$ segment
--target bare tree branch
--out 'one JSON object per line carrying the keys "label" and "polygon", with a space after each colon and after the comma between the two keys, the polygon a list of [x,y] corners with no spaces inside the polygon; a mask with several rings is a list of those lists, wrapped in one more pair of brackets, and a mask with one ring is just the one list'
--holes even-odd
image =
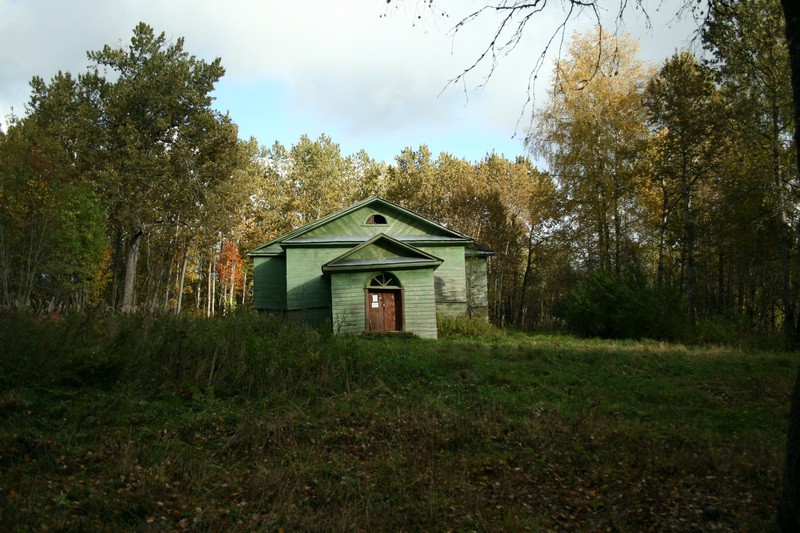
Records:
{"label": "bare tree branch", "polygon": [[[507,0],[487,4],[460,19],[451,30],[451,35],[454,40],[467,27],[480,19],[493,16],[500,16],[497,24],[486,45],[474,61],[446,83],[442,91],[455,84],[462,84],[466,96],[468,92],[466,78],[485,64],[489,68],[475,88],[484,88],[496,72],[501,59],[515,50],[522,40],[529,22],[555,2],[564,7],[564,15],[559,24],[550,34],[531,69],[526,90],[527,95],[515,127],[514,137],[527,110],[535,107],[535,87],[542,70],[546,65],[554,46],[557,42],[556,61],[560,60],[570,24],[587,12],[596,25],[603,30],[602,0]],[[644,5],[645,0],[618,0],[614,21],[615,28],[612,35],[616,37],[624,30],[624,13],[633,7],[644,15],[646,28],[651,28],[651,19]],[[601,47],[599,47],[595,75],[599,69]],[[558,68],[555,75],[554,86],[559,83]],[[598,30],[598,39],[602,40],[603,32]],[[591,81],[591,77],[583,82],[584,86]],[[655,9],[662,7],[660,1]],[[433,2],[428,1],[428,5],[432,6]],[[532,112],[529,119],[533,120]]]}

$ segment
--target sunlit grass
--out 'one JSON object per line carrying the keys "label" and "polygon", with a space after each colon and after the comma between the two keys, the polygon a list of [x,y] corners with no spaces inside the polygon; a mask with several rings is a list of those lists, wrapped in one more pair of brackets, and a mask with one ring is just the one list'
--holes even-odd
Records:
{"label": "sunlit grass", "polygon": [[[271,318],[246,315],[210,320],[163,317],[73,317],[53,324],[22,315],[7,315],[0,325],[0,522],[9,528],[128,529],[426,529],[685,529],[714,528],[760,530],[770,528],[778,494],[790,390],[799,355],[751,351],[721,346],[690,346],[651,341],[601,341],[551,335],[496,334],[440,340],[343,338]],[[705,522],[701,510],[710,505],[721,512],[717,521]]]}

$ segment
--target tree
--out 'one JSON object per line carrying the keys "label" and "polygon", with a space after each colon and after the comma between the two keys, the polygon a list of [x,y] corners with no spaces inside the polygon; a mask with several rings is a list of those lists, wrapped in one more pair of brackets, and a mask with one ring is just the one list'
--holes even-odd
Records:
{"label": "tree", "polygon": [[695,274],[696,210],[695,206],[697,191],[703,180],[709,179],[720,162],[720,153],[725,145],[725,130],[722,126],[722,110],[710,72],[700,64],[687,52],[681,52],[668,59],[657,75],[648,84],[645,101],[649,114],[649,121],[655,129],[661,146],[662,159],[658,163],[658,174],[664,177],[667,183],[675,183],[683,220],[683,233],[682,238],[685,251],[685,288],[688,301],[690,325],[694,326],[696,321],[695,288]]}
{"label": "tree", "polygon": [[289,199],[292,214],[297,217],[297,225],[307,224],[334,210],[344,207],[354,200],[345,184],[347,176],[349,175],[348,162],[341,154],[340,147],[328,136],[323,134],[316,140],[312,140],[306,135],[302,135],[299,141],[289,151],[291,165],[288,177]]}
{"label": "tree", "polygon": [[240,255],[238,247],[233,243],[227,240],[222,243],[219,259],[216,264],[217,274],[223,285],[223,300],[225,309],[232,312],[235,302],[235,291],[243,289],[244,277],[244,273],[243,262]]}
{"label": "tree", "polygon": [[352,174],[349,179],[352,184],[351,188],[353,192],[352,197],[354,201],[373,196],[385,196],[387,171],[387,165],[376,161],[369,156],[365,150],[361,150],[347,158],[348,162],[347,166]]}
{"label": "tree", "polygon": [[[489,61],[493,70],[500,50],[516,47],[524,33],[527,23],[553,3],[546,0],[501,0],[496,3],[488,3],[464,18],[457,24],[457,28],[487,13],[500,14],[501,20],[484,51],[473,64],[455,79],[461,79],[484,61]],[[779,527],[785,531],[800,531],[800,369],[797,376],[792,396],[783,492],[778,515]],[[796,173],[800,177],[800,3],[795,0],[780,0],[782,11],[789,58],[794,116],[794,138]],[[568,0],[564,16],[560,25],[549,41],[553,42],[559,31],[563,32],[569,22],[588,9],[600,23],[598,9],[606,3],[599,0]],[[720,0],[707,0],[707,2],[683,2],[678,11],[692,10],[701,17],[729,4]],[[617,20],[621,19],[622,14],[632,6],[643,10],[642,0],[631,3],[621,0],[617,4]],[[532,76],[534,80],[549,48],[549,44],[535,62]],[[504,39],[504,31],[511,27],[511,38]],[[428,5],[433,6],[434,2],[429,0]]]}
{"label": "tree", "polygon": [[[147,24],[141,23],[135,29],[129,46],[116,48],[106,45],[102,50],[88,53],[89,58],[108,74],[99,87],[98,98],[101,114],[102,136],[99,140],[102,154],[102,190],[113,216],[112,220],[121,242],[117,246],[128,248],[124,263],[124,283],[121,310],[128,313],[134,309],[135,281],[141,238],[156,225],[163,224],[168,213],[176,207],[177,200],[170,194],[173,181],[169,179],[173,158],[185,158],[197,145],[185,147],[185,143],[195,139],[205,125],[217,121],[211,109],[211,90],[224,73],[219,57],[209,64],[184,52],[183,37],[168,45],[164,32],[158,35]],[[187,184],[197,186],[189,192],[199,192],[204,185],[201,181]]]}
{"label": "tree", "polygon": [[[473,217],[480,224],[465,225],[464,232],[475,236],[480,243],[494,250],[496,254],[489,266],[490,316],[497,324],[511,324],[522,329],[530,329],[545,318],[542,303],[548,299],[545,290],[558,290],[557,284],[546,284],[546,269],[543,263],[552,251],[554,226],[559,214],[556,186],[551,176],[541,172],[526,158],[519,158],[513,162],[495,154],[490,154],[477,164],[468,188],[459,187],[452,201],[463,218]],[[461,207],[458,197],[463,197],[467,208]]]}
{"label": "tree", "polygon": [[[219,59],[206,63],[183,50],[183,38],[172,42],[143,23],[136,26],[129,46],[106,47],[88,54],[94,66],[76,78],[60,73],[48,83],[34,77],[28,115],[24,120],[29,132],[37,131],[38,147],[48,146],[49,162],[56,166],[58,176],[84,188],[102,209],[105,229],[112,243],[114,272],[109,303],[127,313],[134,309],[138,295],[141,307],[149,309],[174,307],[180,313],[185,279],[191,260],[202,261],[211,273],[222,240],[228,238],[237,242],[242,234],[245,201],[254,194],[255,157],[253,143],[239,141],[237,128],[230,118],[211,109],[211,91],[224,72]],[[137,284],[137,270],[144,274]],[[121,306],[116,299],[121,291]]]}
{"label": "tree", "polygon": [[[59,73],[47,91],[48,106],[36,99],[29,108],[33,113],[24,119],[12,120],[8,133],[0,137],[0,288],[3,305],[29,306],[35,303],[54,308],[78,308],[98,302],[107,279],[104,272],[108,265],[109,249],[105,234],[105,214],[99,198],[84,176],[89,164],[81,159],[86,136],[78,117],[87,110],[85,95],[78,90],[79,81],[67,74]],[[44,84],[36,77],[31,84],[35,90],[42,90]]]}
{"label": "tree", "polygon": [[796,315],[792,275],[791,247],[793,238],[790,219],[795,218],[791,208],[797,201],[791,195],[793,177],[787,155],[791,151],[792,103],[787,45],[782,28],[782,14],[780,4],[774,0],[745,0],[729,5],[719,5],[711,14],[702,32],[704,47],[713,54],[710,61],[722,86],[723,94],[730,103],[730,112],[741,139],[756,149],[755,155],[763,167],[770,170],[766,178],[771,182],[770,193],[765,200],[771,205],[771,216],[777,229],[776,241],[780,259],[781,279],[782,325],[788,346],[796,343]]}
{"label": "tree", "polygon": [[441,218],[443,211],[445,190],[437,179],[435,162],[427,145],[422,145],[416,150],[406,146],[395,159],[396,164],[389,169],[389,178],[386,193],[389,200],[403,204],[418,212],[424,216],[436,219]]}
{"label": "tree", "polygon": [[550,99],[539,115],[537,126],[528,136],[528,146],[537,154],[545,157],[552,172],[556,175],[576,227],[575,241],[586,243],[587,250],[586,267],[590,270],[597,269],[621,271],[623,250],[629,246],[636,221],[634,206],[638,187],[637,160],[647,135],[641,98],[649,71],[636,55],[638,45],[628,36],[613,37],[600,30],[599,38],[592,32],[575,36],[568,49],[565,59],[557,61],[554,74],[556,82],[550,92]]}

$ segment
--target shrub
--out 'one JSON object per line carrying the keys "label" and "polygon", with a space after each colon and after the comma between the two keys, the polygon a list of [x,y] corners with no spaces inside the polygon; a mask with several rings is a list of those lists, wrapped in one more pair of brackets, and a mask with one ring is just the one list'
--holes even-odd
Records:
{"label": "shrub", "polygon": [[478,318],[470,318],[465,315],[454,317],[447,316],[442,314],[437,314],[437,323],[438,337],[445,338],[456,336],[469,336],[473,337],[484,336],[496,336],[505,334],[504,330],[496,327],[486,320]]}
{"label": "shrub", "polygon": [[628,280],[609,272],[598,271],[588,275],[576,285],[556,308],[556,315],[563,320],[571,331],[578,335],[591,337],[675,339],[684,337],[687,328],[685,307],[680,293],[667,289],[658,289],[634,280]]}
{"label": "shrub", "polygon": [[725,314],[706,317],[698,320],[689,340],[696,344],[708,344],[731,345],[741,347],[747,347],[779,351],[784,348],[785,340],[781,331],[764,332],[757,331],[749,320],[745,317]]}

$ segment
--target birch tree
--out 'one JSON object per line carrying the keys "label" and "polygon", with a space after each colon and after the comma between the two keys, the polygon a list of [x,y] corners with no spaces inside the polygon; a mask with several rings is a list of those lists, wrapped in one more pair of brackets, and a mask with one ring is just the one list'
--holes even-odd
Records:
{"label": "birch tree", "polygon": [[638,176],[636,164],[647,137],[644,109],[641,101],[649,70],[636,55],[638,44],[627,36],[615,37],[598,30],[574,36],[564,59],[557,61],[554,71],[555,83],[549,94],[549,101],[539,113],[535,128],[528,137],[528,143],[535,154],[544,157],[557,180],[575,225],[575,241],[586,243],[586,268],[621,271],[623,250],[633,237]]}

